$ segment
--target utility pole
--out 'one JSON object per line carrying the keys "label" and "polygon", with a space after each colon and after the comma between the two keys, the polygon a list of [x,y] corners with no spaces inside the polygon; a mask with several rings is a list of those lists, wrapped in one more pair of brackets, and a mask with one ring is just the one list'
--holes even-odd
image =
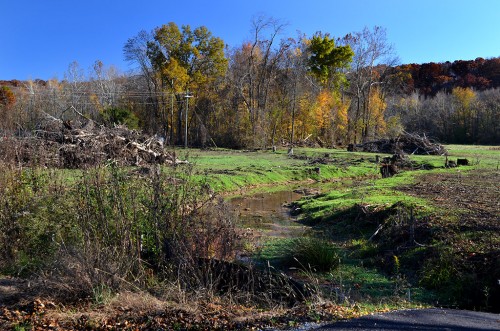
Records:
{"label": "utility pole", "polygon": [[172,79],[172,83],[171,100],[170,119],[170,144],[173,145],[174,145],[173,135],[174,127],[174,90],[175,92],[174,85],[174,79]]}
{"label": "utility pole", "polygon": [[185,122],[185,149],[187,149],[188,145],[188,114],[189,98],[193,97],[193,96],[189,94],[189,90],[187,90],[185,96],[184,96],[186,99],[186,103]]}

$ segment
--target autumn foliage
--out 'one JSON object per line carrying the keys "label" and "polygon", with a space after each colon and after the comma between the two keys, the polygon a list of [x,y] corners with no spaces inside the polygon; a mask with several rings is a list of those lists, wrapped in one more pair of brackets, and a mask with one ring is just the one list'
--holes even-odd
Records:
{"label": "autumn foliage", "polygon": [[251,38],[232,48],[224,47],[224,42],[204,27],[177,26],[173,21],[148,32],[142,31],[123,46],[126,59],[138,67],[134,75],[124,75],[98,61],[87,77],[75,62],[70,64],[64,80],[0,82],[0,131],[26,135],[42,126],[41,120],[47,115],[70,121],[82,116],[107,126],[120,124],[161,136],[167,145],[209,146],[237,148],[267,148],[280,145],[304,145],[332,147],[396,136],[404,131],[415,132],[449,143],[468,143],[495,144],[500,142],[499,130],[500,58],[465,60],[444,63],[398,64],[384,27],[369,28],[338,38],[319,32],[310,37],[300,34],[294,38],[281,38],[284,24],[271,18],[259,17],[253,21]]}

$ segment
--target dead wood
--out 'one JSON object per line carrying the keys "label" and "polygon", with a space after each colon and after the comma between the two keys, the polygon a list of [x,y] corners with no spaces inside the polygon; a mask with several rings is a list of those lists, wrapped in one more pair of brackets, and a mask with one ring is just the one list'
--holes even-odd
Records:
{"label": "dead wood", "polygon": [[443,145],[431,142],[426,136],[420,136],[416,134],[405,133],[395,138],[378,140],[356,145],[352,144],[348,146],[348,151],[356,151],[371,152],[393,154],[403,154],[401,153],[412,155],[447,155],[447,151]]}
{"label": "dead wood", "polygon": [[[13,137],[8,142],[4,141],[0,145],[0,154],[11,155],[2,161],[20,165],[38,165],[50,167],[58,167],[75,169],[104,164],[113,163],[124,166],[141,166],[153,164],[178,164],[187,162],[178,159],[164,149],[163,141],[160,137],[147,135],[138,131],[131,130],[123,126],[115,126],[111,128],[100,125],[89,119],[81,122],[65,122],[46,113],[34,135],[30,137]],[[8,149],[10,153],[4,153]]]}

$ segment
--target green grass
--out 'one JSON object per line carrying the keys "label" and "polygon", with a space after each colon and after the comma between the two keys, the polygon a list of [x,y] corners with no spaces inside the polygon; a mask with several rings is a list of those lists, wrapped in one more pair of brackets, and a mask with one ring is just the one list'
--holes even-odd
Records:
{"label": "green grass", "polygon": [[466,158],[471,162],[474,167],[484,168],[491,169],[499,169],[500,161],[500,146],[488,146],[466,145],[447,145],[446,147],[449,152],[449,157]]}
{"label": "green grass", "polygon": [[[195,179],[200,180],[206,180],[216,192],[221,193],[251,194],[256,192],[273,191],[277,185],[283,188],[300,182],[313,181],[322,183],[327,187],[330,182],[354,179],[380,178],[379,167],[375,162],[376,153],[351,152],[341,149],[307,148],[295,148],[295,158],[289,157],[284,149],[273,152],[264,150],[252,151],[240,151],[221,149],[207,151],[198,149],[176,150],[177,156],[182,159],[186,158],[195,165]],[[494,169],[500,165],[500,152],[497,147],[487,146],[474,146],[448,145],[449,159],[466,158],[471,162],[471,166],[458,168],[464,172],[477,167]],[[443,168],[445,163],[445,156],[421,155],[411,155],[410,158],[416,166],[423,165],[435,168]],[[387,184],[408,181],[422,172],[416,171],[406,175],[399,175],[385,182]],[[327,159],[331,161],[326,164],[310,162],[319,158]],[[437,169],[433,171],[455,171],[458,169]],[[381,157],[388,156],[383,154],[377,154]],[[319,174],[315,171],[319,167]],[[384,186],[384,181],[379,183]]]}
{"label": "green grass", "polygon": [[[322,290],[324,295],[340,303],[357,304],[363,311],[378,311],[385,308],[392,309],[404,307],[420,307],[429,303],[435,297],[433,293],[418,286],[411,287],[402,274],[387,274],[372,266],[365,264],[363,259],[354,259],[349,257],[351,251],[340,247],[334,248],[335,258],[341,264],[335,264],[335,268],[316,269],[303,262],[298,266],[289,262],[290,252],[300,253],[300,248],[309,245],[297,245],[297,239],[270,239],[264,244],[258,257],[262,263],[267,264],[267,260],[273,266],[285,270],[292,270],[318,284],[330,284]],[[317,250],[317,245],[311,245],[313,247]],[[314,261],[315,258],[307,257]]]}
{"label": "green grass", "polygon": [[[339,290],[367,309],[377,310],[384,306],[405,304],[414,305],[432,301],[433,293],[417,286],[415,281],[411,287],[395,274],[377,268],[377,258],[382,252],[377,244],[367,241],[379,223],[387,219],[395,205],[413,209],[420,219],[438,213],[449,222],[458,222],[459,209],[437,211],[430,202],[410,195],[399,189],[418,180],[421,175],[431,173],[464,173],[476,169],[498,169],[500,162],[500,152],[499,147],[450,145],[448,159],[469,158],[470,166],[444,169],[445,156],[409,156],[416,165],[430,165],[434,170],[404,171],[390,178],[382,179],[373,153],[349,152],[342,150],[295,148],[296,159],[289,157],[283,149],[274,154],[270,151],[241,151],[225,150],[207,151],[195,149],[176,151],[178,159],[189,159],[191,165],[181,165],[177,168],[165,166],[165,172],[172,177],[188,178],[184,175],[184,167],[193,167],[192,180],[208,183],[213,190],[226,196],[244,195],[282,190],[289,190],[300,184],[304,187],[313,186],[323,192],[320,196],[305,198],[297,202],[302,212],[303,220],[319,226],[314,228],[315,233],[327,238],[343,257],[339,268],[329,272],[321,271],[313,275],[322,281],[340,286]],[[277,266],[289,267],[290,263],[283,262],[293,247],[298,249],[296,238],[271,238],[264,235],[266,241],[260,243],[257,256],[261,262],[268,261]],[[83,172],[79,170],[47,170],[58,174],[57,178],[70,186],[81,179]],[[407,252],[399,257],[403,265],[415,264],[422,256],[423,252],[416,250]],[[462,233],[463,240],[478,240],[478,234]],[[330,251],[323,252],[316,246],[312,251],[326,256]],[[311,161],[328,158],[327,165]],[[366,210],[372,219],[359,218]],[[300,263],[304,265],[316,257],[310,256]],[[413,303],[406,302],[408,287]]]}
{"label": "green grass", "polygon": [[[405,211],[412,210],[419,220],[433,220],[436,216],[452,224],[459,222],[460,209],[439,210],[432,202],[411,195],[400,188],[416,183],[422,175],[436,173],[448,173],[460,176],[474,170],[497,170],[500,164],[500,152],[498,148],[487,146],[468,146],[450,145],[448,159],[467,158],[471,165],[454,168],[444,168],[445,156],[427,156],[411,155],[410,159],[416,167],[425,166],[432,170],[403,171],[395,176],[382,179],[374,160],[376,154],[364,153],[351,153],[339,150],[311,149],[295,149],[301,159],[291,159],[282,153],[255,152],[232,156],[227,159],[235,173],[222,174],[217,180],[221,182],[221,188],[231,189],[230,183],[238,183],[240,193],[246,190],[245,183],[270,191],[279,186],[281,190],[303,180],[306,187],[314,181],[314,188],[319,188],[323,193],[318,196],[304,198],[295,203],[301,208],[302,220],[314,227],[312,232],[330,239],[344,257],[339,268],[331,272],[315,272],[311,275],[320,281],[338,285],[337,290],[348,296],[363,309],[376,311],[384,307],[419,307],[442,299],[442,294],[422,287],[418,280],[421,264],[430,252],[427,248],[417,248],[404,252],[398,257],[401,264],[401,271],[386,270],[382,261],[384,250],[390,248],[392,240],[397,240],[397,232],[391,236],[389,231],[379,243],[367,241],[379,224],[386,223],[389,227],[399,209]],[[287,264],[283,263],[292,246],[297,246],[293,238],[285,239],[267,238],[261,247],[259,258],[263,261],[270,261],[272,265],[284,268]],[[213,164],[217,159],[210,159],[210,153],[198,157],[206,171],[210,182],[215,176],[210,172],[216,168]],[[331,162],[327,164],[311,163],[310,159],[324,158],[326,153]],[[463,240],[478,240],[478,234],[462,233]],[[319,174],[312,171],[316,166],[320,169]],[[431,233],[436,225],[432,225]]]}
{"label": "green grass", "polygon": [[[289,157],[284,150],[273,153],[269,151],[239,151],[221,150],[213,151],[191,150],[186,154],[191,162],[195,164],[197,180],[206,179],[214,190],[219,193],[237,192],[243,189],[252,193],[258,190],[263,191],[272,191],[277,186],[289,186],[301,182],[309,181],[326,182],[335,180],[371,177],[377,176],[379,167],[374,163],[375,155],[366,153],[351,153],[341,150],[316,149],[304,148],[295,148],[295,158]],[[321,164],[311,163],[311,160],[325,156],[325,154],[329,154],[329,159],[334,160],[328,164]],[[315,169],[319,167],[319,175]],[[262,188],[268,186],[267,190]]]}
{"label": "green grass", "polygon": [[338,268],[340,261],[339,249],[330,241],[309,236],[305,236],[299,238],[285,239],[270,241],[264,248],[259,257],[264,262],[268,261],[281,268],[286,269],[290,268],[318,272],[327,272]]}
{"label": "green grass", "polygon": [[362,205],[374,208],[382,206],[391,206],[399,202],[402,202],[408,205],[414,205],[422,209],[428,210],[431,208],[425,200],[408,195],[398,190],[399,186],[409,184],[415,180],[416,176],[425,171],[417,171],[415,172],[405,172],[389,178],[372,179],[359,182],[345,187],[332,190],[315,199],[303,199],[297,203],[309,220],[319,221],[334,218],[355,205]]}

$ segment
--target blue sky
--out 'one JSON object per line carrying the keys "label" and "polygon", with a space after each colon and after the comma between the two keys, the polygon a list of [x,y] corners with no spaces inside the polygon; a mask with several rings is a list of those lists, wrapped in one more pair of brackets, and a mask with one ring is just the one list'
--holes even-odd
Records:
{"label": "blue sky", "polygon": [[122,49],[125,42],[142,30],[149,30],[172,21],[179,25],[188,24],[193,28],[204,25],[215,35],[222,38],[230,47],[234,47],[249,39],[252,16],[263,14],[289,23],[284,37],[295,37],[297,29],[309,36],[318,31],[327,32],[336,37],[377,25],[386,27],[388,39],[394,46],[401,63],[439,62],[500,56],[500,0],[342,0],[291,0],[287,1],[261,0],[192,0],[188,1],[156,0],[149,1],[79,0],[0,0],[0,79],[63,79],[69,64],[75,60],[86,72],[98,58],[107,66],[114,65],[124,72],[131,68],[123,59]]}

